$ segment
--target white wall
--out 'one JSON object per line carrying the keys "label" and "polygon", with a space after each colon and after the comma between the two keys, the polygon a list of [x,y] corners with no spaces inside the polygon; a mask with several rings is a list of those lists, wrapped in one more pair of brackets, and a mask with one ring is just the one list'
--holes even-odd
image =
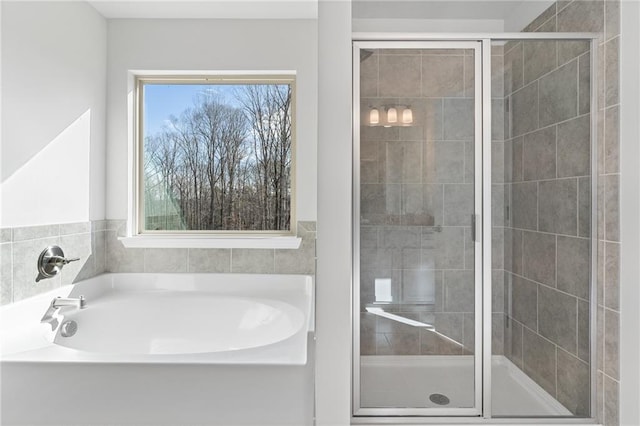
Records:
{"label": "white wall", "polygon": [[0,153],[1,161],[1,227],[77,222],[104,219],[105,159],[106,20],[87,4],[82,2],[23,2],[3,1],[1,26],[2,38],[1,52],[2,58],[2,124]]}
{"label": "white wall", "polygon": [[621,170],[620,193],[620,233],[621,237],[620,316],[620,425],[640,425],[640,335],[638,331],[640,327],[640,251],[640,164],[640,82],[640,61],[639,57],[640,35],[640,4],[635,0],[620,1],[621,13],[620,62],[620,166]]}
{"label": "white wall", "polygon": [[112,219],[127,219],[129,119],[127,106],[129,87],[128,71],[133,70],[199,70],[295,70],[297,74],[297,220],[316,220],[316,203],[317,97],[317,21],[312,20],[151,20],[126,19],[108,21],[108,92],[107,107],[108,113],[107,134],[108,142],[107,165],[107,218]]}
{"label": "white wall", "polygon": [[318,29],[319,45],[319,135],[318,168],[321,178],[318,183],[318,198],[316,298],[316,421],[318,425],[328,426],[349,425],[351,400],[351,252],[352,150],[351,119],[352,115],[351,1],[320,0]]}

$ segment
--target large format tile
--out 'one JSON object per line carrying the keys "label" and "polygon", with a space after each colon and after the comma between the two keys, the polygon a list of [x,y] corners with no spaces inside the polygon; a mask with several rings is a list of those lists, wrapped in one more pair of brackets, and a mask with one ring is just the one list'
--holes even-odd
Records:
{"label": "large format tile", "polygon": [[[524,53],[524,83],[527,84],[537,79],[553,70],[556,66],[556,60],[557,54],[555,41],[541,40],[543,41],[523,41]],[[555,20],[546,25],[552,24],[554,28],[546,31],[555,31]]]}
{"label": "large format tile", "polygon": [[588,363],[591,358],[590,353],[591,349],[590,326],[590,307],[588,301],[578,300],[578,357],[582,360]]}
{"label": "large format tile", "polygon": [[429,97],[460,97],[464,96],[464,65],[462,56],[424,55],[422,58],[422,96]]}
{"label": "large format tile", "polygon": [[425,151],[424,174],[424,182],[433,183],[464,183],[464,165],[465,155],[464,157],[465,142],[438,141],[427,142]]}
{"label": "large format tile", "polygon": [[274,249],[232,249],[231,267],[231,271],[235,273],[274,273]]}
{"label": "large format tile", "polygon": [[556,126],[539,130],[524,136],[523,151],[523,178],[525,181],[546,179],[551,179],[556,177]]}
{"label": "large format tile", "polygon": [[445,304],[444,309],[448,312],[474,312],[474,304],[475,296],[473,271],[444,271]]}
{"label": "large format tile", "polygon": [[144,251],[144,272],[157,273],[186,273],[188,269],[188,249],[184,248],[175,249],[159,248],[146,248]]}
{"label": "large format tile", "polygon": [[570,354],[562,350],[558,350],[557,357],[557,399],[562,404],[573,414],[580,417],[585,417],[589,416],[590,399],[590,376],[589,365]]}
{"label": "large format tile", "polygon": [[606,108],[605,113],[604,150],[605,173],[619,173],[619,149],[620,145],[619,132],[619,107],[617,106]]}
{"label": "large format tile", "polygon": [[556,396],[556,346],[550,342],[527,328],[525,328],[523,335],[523,360],[524,372],[528,374],[533,380],[554,397]]}
{"label": "large format tile", "polygon": [[511,95],[511,117],[512,123],[511,128],[512,132],[510,136],[515,137],[530,132],[538,128],[538,117],[539,99],[538,80],[517,91]]}
{"label": "large format tile", "polygon": [[611,106],[619,103],[619,36],[608,41],[605,45],[605,106]]}
{"label": "large format tile", "polygon": [[522,42],[518,42],[505,53],[504,65],[505,69],[504,86],[504,92],[505,96],[510,94],[522,87],[524,78],[523,75],[524,70],[523,67],[524,60],[523,51],[523,46]]}
{"label": "large format tile", "polygon": [[538,332],[545,337],[564,349],[573,354],[577,354],[577,299],[574,297],[545,286],[540,285],[538,289],[538,321],[539,327]]}
{"label": "large format tile", "polygon": [[588,32],[599,33],[603,31],[604,27],[604,0],[580,0],[572,2],[566,7],[558,12],[557,19],[559,32]]}
{"label": "large format tile", "polygon": [[619,314],[616,312],[605,308],[604,315],[605,315],[604,336],[604,373],[616,380],[620,378],[619,373],[619,348],[620,344],[619,339]]}
{"label": "large format tile", "polygon": [[144,271],[144,249],[134,248],[125,248],[122,243],[118,240],[117,233],[118,231],[111,230],[106,232],[107,267],[107,272],[137,272]]}
{"label": "large format tile", "polygon": [[606,240],[613,241],[620,241],[619,228],[620,230],[619,221],[619,175],[608,175],[604,177],[604,188],[605,192],[604,205],[604,227]]}
{"label": "large format tile", "polygon": [[471,214],[473,214],[473,184],[444,184],[444,225],[455,226],[470,226]]}
{"label": "large format tile", "polygon": [[563,121],[577,116],[577,97],[578,93],[577,74],[578,61],[575,60],[542,77],[539,81],[540,91],[539,89],[540,126],[545,126]]}
{"label": "large format tile", "polygon": [[474,99],[452,99],[446,98],[444,101],[444,121],[444,134],[443,136],[445,140],[470,140],[474,138],[475,121],[474,116]]}
{"label": "large format tile", "polygon": [[590,266],[590,240],[582,238],[577,238],[557,236],[557,287],[558,289],[581,298],[585,300],[589,300]]}
{"label": "large format tile", "polygon": [[59,239],[59,243],[64,252],[66,258],[80,258],[80,260],[75,262],[70,263],[63,268],[61,272],[61,284],[64,285],[75,283],[77,281],[89,278],[96,275],[95,268],[95,262],[92,244],[92,233],[82,233],[78,234],[61,235]]}
{"label": "large format tile", "polygon": [[577,179],[558,179],[560,180],[544,181],[539,183],[539,230],[552,233],[571,235],[577,235]]}
{"label": "large format tile", "polygon": [[535,182],[527,182],[525,183],[515,183],[511,185],[512,191],[512,203],[511,207],[512,215],[512,224],[514,228],[537,230],[538,216],[538,184]]}
{"label": "large format tile", "polygon": [[525,277],[538,282],[552,286],[555,286],[556,280],[556,237],[552,235],[535,232],[523,232],[523,273]]}
{"label": "large format tile", "polygon": [[378,74],[379,68],[378,66],[379,56],[376,52],[365,59],[360,61],[360,93],[362,97],[367,97],[369,96],[374,97],[378,95]]}
{"label": "large format tile", "polygon": [[605,272],[604,295],[604,300],[605,306],[616,311],[620,309],[619,291],[620,285],[620,244],[613,242],[605,242]]}
{"label": "large format tile", "polygon": [[590,174],[590,163],[591,159],[590,142],[590,115],[584,115],[584,116],[559,124],[557,133],[558,177],[587,176]]}
{"label": "large format tile", "polygon": [[413,96],[421,90],[420,84],[421,78],[421,57],[416,55],[379,55],[379,79],[378,86],[379,96],[389,96],[394,97],[409,96]]}
{"label": "large format tile", "polygon": [[538,316],[537,302],[538,298],[538,285],[535,283],[517,276],[513,276],[512,285],[512,304],[511,308],[514,319],[533,330],[537,330]]}
{"label": "large format tile", "polygon": [[227,273],[231,271],[231,249],[188,249],[188,272],[197,273]]}

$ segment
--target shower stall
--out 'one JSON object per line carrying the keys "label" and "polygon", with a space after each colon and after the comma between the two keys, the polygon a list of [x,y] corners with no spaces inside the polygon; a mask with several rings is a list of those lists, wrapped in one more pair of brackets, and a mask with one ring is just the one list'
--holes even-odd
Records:
{"label": "shower stall", "polygon": [[491,36],[402,36],[360,35],[354,43],[354,156],[353,421],[428,420],[430,416],[486,421],[499,418],[574,422],[594,417],[596,352],[595,348],[597,251],[596,182],[596,95],[594,91],[597,40],[593,34],[522,33]]}

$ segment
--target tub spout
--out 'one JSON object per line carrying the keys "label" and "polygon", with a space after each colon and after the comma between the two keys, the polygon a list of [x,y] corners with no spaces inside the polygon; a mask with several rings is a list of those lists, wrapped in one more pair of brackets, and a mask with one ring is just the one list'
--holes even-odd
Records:
{"label": "tub spout", "polygon": [[80,309],[84,309],[86,302],[83,295],[78,298],[66,298],[58,297],[53,299],[49,307],[42,318],[40,322],[43,323],[47,323],[51,325],[53,331],[58,326],[59,322],[54,316],[58,309],[65,306],[74,306]]}

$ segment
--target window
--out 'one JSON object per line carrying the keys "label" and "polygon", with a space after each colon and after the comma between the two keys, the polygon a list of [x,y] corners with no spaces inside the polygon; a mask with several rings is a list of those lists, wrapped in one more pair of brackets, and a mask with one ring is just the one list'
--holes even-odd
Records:
{"label": "window", "polygon": [[137,234],[161,234],[253,233],[287,235],[294,232],[294,197],[295,101],[295,79],[292,75],[270,76],[136,77],[138,99],[137,136]]}

